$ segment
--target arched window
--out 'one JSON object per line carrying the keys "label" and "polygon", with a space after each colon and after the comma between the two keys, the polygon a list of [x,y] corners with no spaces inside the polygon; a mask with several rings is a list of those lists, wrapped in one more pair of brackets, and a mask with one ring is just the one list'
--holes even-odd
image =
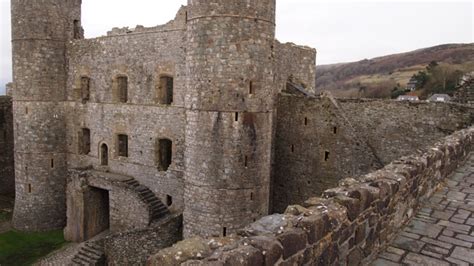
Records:
{"label": "arched window", "polygon": [[161,104],[165,105],[169,105],[173,103],[173,98],[174,80],[172,76],[162,75],[164,76],[160,76],[159,81],[159,85],[157,91],[157,95],[158,103]]}
{"label": "arched window", "polygon": [[157,141],[157,145],[156,149],[157,153],[157,161],[158,169],[161,171],[167,171],[172,162],[172,141],[168,139],[160,139]]}
{"label": "arched window", "polygon": [[103,166],[107,166],[108,164],[108,147],[105,143],[101,145],[100,149],[100,153],[101,165]]}

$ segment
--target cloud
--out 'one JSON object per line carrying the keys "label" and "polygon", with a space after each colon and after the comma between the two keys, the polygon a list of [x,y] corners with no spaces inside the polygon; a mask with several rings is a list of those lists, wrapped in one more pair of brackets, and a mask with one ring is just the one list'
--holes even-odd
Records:
{"label": "cloud", "polygon": [[[346,0],[277,0],[277,38],[281,41],[307,45],[318,48],[318,64],[324,64],[359,60],[389,54],[403,52],[446,43],[473,43],[473,1],[458,2],[454,1],[438,1],[420,0],[416,1],[400,0],[366,0],[362,2]],[[173,18],[180,6],[186,4],[187,0],[160,1],[140,0],[83,0],[82,13],[82,21],[88,38],[104,35],[111,28],[124,26],[135,27],[136,25],[153,26],[165,23]],[[1,67],[0,80],[11,81],[10,14],[9,0],[0,0],[0,63]]]}

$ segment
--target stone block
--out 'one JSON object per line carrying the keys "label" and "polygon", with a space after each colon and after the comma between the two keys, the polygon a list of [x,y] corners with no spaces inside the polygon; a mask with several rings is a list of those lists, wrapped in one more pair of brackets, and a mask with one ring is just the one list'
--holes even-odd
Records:
{"label": "stone block", "polygon": [[247,239],[244,239],[243,243],[246,243],[260,250],[263,256],[264,261],[263,265],[269,266],[273,265],[281,258],[283,253],[283,249],[281,245],[276,238],[261,236],[254,236],[256,237],[251,237]]}
{"label": "stone block", "polygon": [[296,228],[295,229],[291,229],[277,236],[277,238],[280,242],[283,248],[283,258],[286,259],[307,247],[307,234],[302,229]]}

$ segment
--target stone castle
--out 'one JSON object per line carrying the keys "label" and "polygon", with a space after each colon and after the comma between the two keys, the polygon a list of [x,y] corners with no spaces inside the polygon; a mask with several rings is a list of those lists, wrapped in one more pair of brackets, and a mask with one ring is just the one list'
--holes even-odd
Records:
{"label": "stone castle", "polygon": [[474,119],[473,109],[463,105],[432,103],[408,103],[377,100],[336,100],[327,94],[315,95],[316,49],[275,40],[275,16],[276,0],[243,1],[207,0],[189,0],[169,23],[157,27],[115,28],[105,36],[84,40],[81,24],[81,0],[12,0],[13,84],[10,90],[13,101],[4,96],[0,102],[0,145],[6,151],[0,160],[0,193],[15,193],[14,226],[17,230],[36,231],[64,228],[66,240],[77,242],[87,241],[106,231],[106,236],[99,244],[109,260],[119,264],[132,261],[138,262],[183,238],[199,237],[227,237],[269,214],[284,211],[288,205],[298,204],[336,185],[343,178],[360,176],[381,168],[402,156],[415,152],[456,131],[470,126]]}

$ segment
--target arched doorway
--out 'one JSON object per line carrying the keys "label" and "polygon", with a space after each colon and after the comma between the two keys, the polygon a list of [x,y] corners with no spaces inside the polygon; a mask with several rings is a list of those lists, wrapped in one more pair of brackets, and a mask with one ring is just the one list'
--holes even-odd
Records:
{"label": "arched doorway", "polygon": [[101,145],[100,151],[100,155],[101,165],[106,166],[108,165],[108,147],[105,143]]}

